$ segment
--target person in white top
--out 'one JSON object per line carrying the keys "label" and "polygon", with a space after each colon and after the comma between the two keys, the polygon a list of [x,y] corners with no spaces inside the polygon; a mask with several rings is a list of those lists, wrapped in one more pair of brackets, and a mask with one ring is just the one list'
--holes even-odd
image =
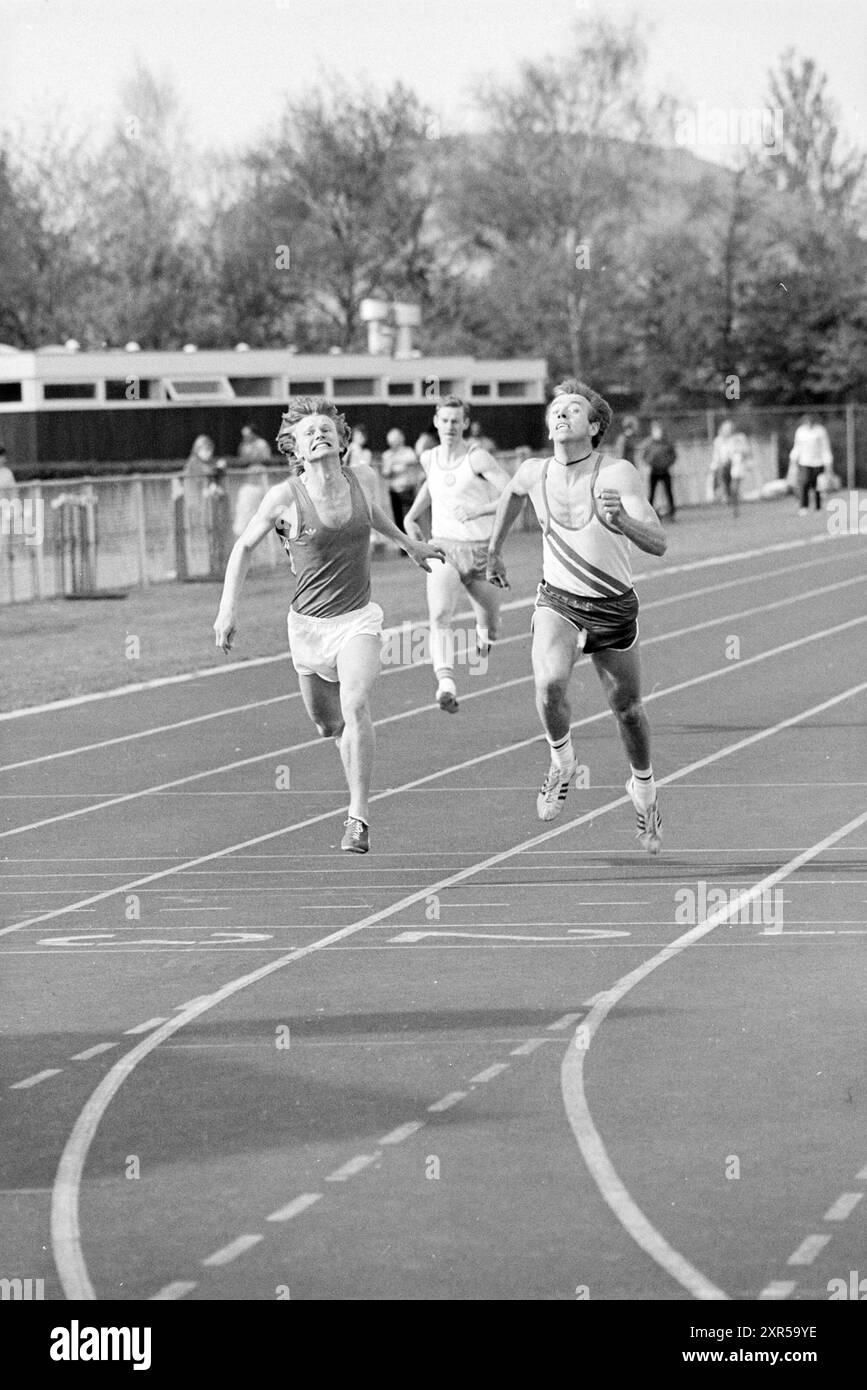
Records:
{"label": "person in white top", "polygon": [[459,396],[445,396],[440,400],[433,421],[441,443],[420,455],[426,479],[405,519],[405,532],[416,541],[424,538],[417,518],[431,511],[431,541],[444,549],[447,563],[428,573],[427,592],[430,620],[431,659],[437,683],[436,699],[440,709],[453,714],[459,709],[455,676],[455,652],[454,615],[464,593],[475,615],[475,653],[484,659],[498,634],[500,594],[485,578],[488,545],[493,519],[501,493],[509,481],[509,472],[485,450],[463,439],[469,423],[467,407]]}
{"label": "person in white top", "polygon": [[559,385],[545,415],[554,455],[524,461],[500,499],[491,536],[487,572],[492,583],[508,588],[499,548],[529,495],[543,529],[543,576],[534,613],[532,658],[538,710],[551,752],[551,765],[537,800],[537,815],[546,822],[559,816],[578,767],[571,737],[571,710],[567,695],[572,669],[580,654],[590,654],[617,722],[632,771],[626,787],[635,808],[640,844],[653,855],[661,848],[661,821],[650,755],[650,730],[641,699],[636,595],[632,587],[631,543],[647,553],[661,556],[667,548],[666,532],[646,496],[639,472],[629,461],[604,455],[598,448],[613,415],[609,404],[586,384],[570,378]]}
{"label": "person in white top", "polygon": [[808,513],[810,492],[814,495],[816,510],[821,510],[822,503],[818,483],[820,475],[831,470],[833,458],[828,432],[822,424],[807,413],[795,433],[793,446],[789,456],[790,463],[797,466],[800,497],[800,515]]}

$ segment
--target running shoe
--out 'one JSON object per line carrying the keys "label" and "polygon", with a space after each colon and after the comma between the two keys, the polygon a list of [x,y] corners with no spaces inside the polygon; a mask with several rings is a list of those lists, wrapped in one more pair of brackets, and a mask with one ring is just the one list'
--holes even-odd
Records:
{"label": "running shoe", "polygon": [[649,808],[643,809],[635,803],[632,778],[626,783],[626,790],[632,800],[636,815],[637,837],[641,846],[650,854],[654,856],[660,853],[662,841],[662,827],[661,814],[657,797]]}
{"label": "running shoe", "polygon": [[341,841],[341,849],[349,852],[363,854],[369,852],[369,827],[362,820],[350,817],[343,823],[346,828]]}
{"label": "running shoe", "polygon": [[568,791],[574,780],[577,769],[577,761],[573,760],[569,767],[561,768],[552,762],[537,798],[537,816],[544,821],[552,821],[561,814]]}
{"label": "running shoe", "polygon": [[453,714],[458,712],[459,708],[459,703],[453,690],[447,689],[438,690],[436,699],[440,710]]}

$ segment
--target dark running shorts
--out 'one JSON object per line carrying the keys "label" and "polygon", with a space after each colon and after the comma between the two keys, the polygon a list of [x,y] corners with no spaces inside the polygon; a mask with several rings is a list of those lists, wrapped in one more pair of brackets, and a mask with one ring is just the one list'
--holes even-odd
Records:
{"label": "dark running shorts", "polygon": [[446,553],[447,561],[458,571],[461,581],[465,584],[475,579],[485,579],[488,553],[488,541],[468,542],[431,537],[431,543],[440,545]]}
{"label": "dark running shorts", "polygon": [[536,607],[551,608],[578,630],[581,649],[587,654],[607,649],[623,651],[633,646],[638,636],[637,618],[639,606],[637,595],[632,589],[626,595],[610,598],[595,598],[578,596],[556,588],[543,580],[539,585]]}

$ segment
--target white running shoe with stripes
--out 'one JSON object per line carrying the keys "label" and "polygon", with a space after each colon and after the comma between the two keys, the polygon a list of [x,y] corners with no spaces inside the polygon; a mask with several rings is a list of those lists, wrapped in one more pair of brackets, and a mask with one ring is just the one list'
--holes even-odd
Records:
{"label": "white running shoe with stripes", "polygon": [[537,797],[537,815],[541,821],[552,821],[561,814],[569,788],[573,783],[578,767],[577,760],[573,759],[572,763],[567,768],[560,768],[556,763],[552,763]]}
{"label": "white running shoe with stripes", "polygon": [[651,806],[645,809],[640,807],[635,798],[633,780],[631,777],[624,788],[630,796],[635,810],[637,829],[636,834],[640,844],[649,854],[655,856],[660,853],[662,845],[662,819],[657,796]]}

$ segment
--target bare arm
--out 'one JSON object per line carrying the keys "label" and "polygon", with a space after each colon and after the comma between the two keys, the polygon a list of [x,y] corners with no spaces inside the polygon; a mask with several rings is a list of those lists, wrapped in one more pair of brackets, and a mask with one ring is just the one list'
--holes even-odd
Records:
{"label": "bare arm", "polygon": [[613,468],[605,470],[605,480],[599,479],[596,495],[604,519],[609,526],[625,536],[644,552],[660,556],[667,550],[667,538],[662,524],[645,496],[637,469],[623,460]]}
{"label": "bare arm", "polygon": [[255,513],[233,546],[226,570],[218,615],[213,625],[216,637],[216,645],[225,652],[231,651],[237,624],[237,606],[249,565],[250,555],[273,527],[279,516],[292,513],[291,524],[295,524],[296,509],[292,491],[284,482],[269,490]]}
{"label": "bare arm", "polygon": [[425,539],[418,523],[418,518],[431,509],[431,503],[429,486],[427,480],[422,486],[411,507],[404,518],[404,527],[408,536],[417,541]]}
{"label": "bare arm", "polygon": [[496,507],[489,545],[486,578],[497,587],[509,588],[504,566],[500,556],[500,550],[510,529],[519,516],[528,495],[538,476],[539,460],[529,459],[520,465],[515,475],[504,488]]}
{"label": "bare arm", "polygon": [[376,501],[375,478],[373,471],[361,465],[356,468],[355,473],[367,499],[370,508],[372,528],[380,534],[391,540],[407,553],[420,568],[429,571],[428,559],[436,558],[444,561],[445,557],[440,547],[412,539],[395,525],[392,519],[386,516]]}

